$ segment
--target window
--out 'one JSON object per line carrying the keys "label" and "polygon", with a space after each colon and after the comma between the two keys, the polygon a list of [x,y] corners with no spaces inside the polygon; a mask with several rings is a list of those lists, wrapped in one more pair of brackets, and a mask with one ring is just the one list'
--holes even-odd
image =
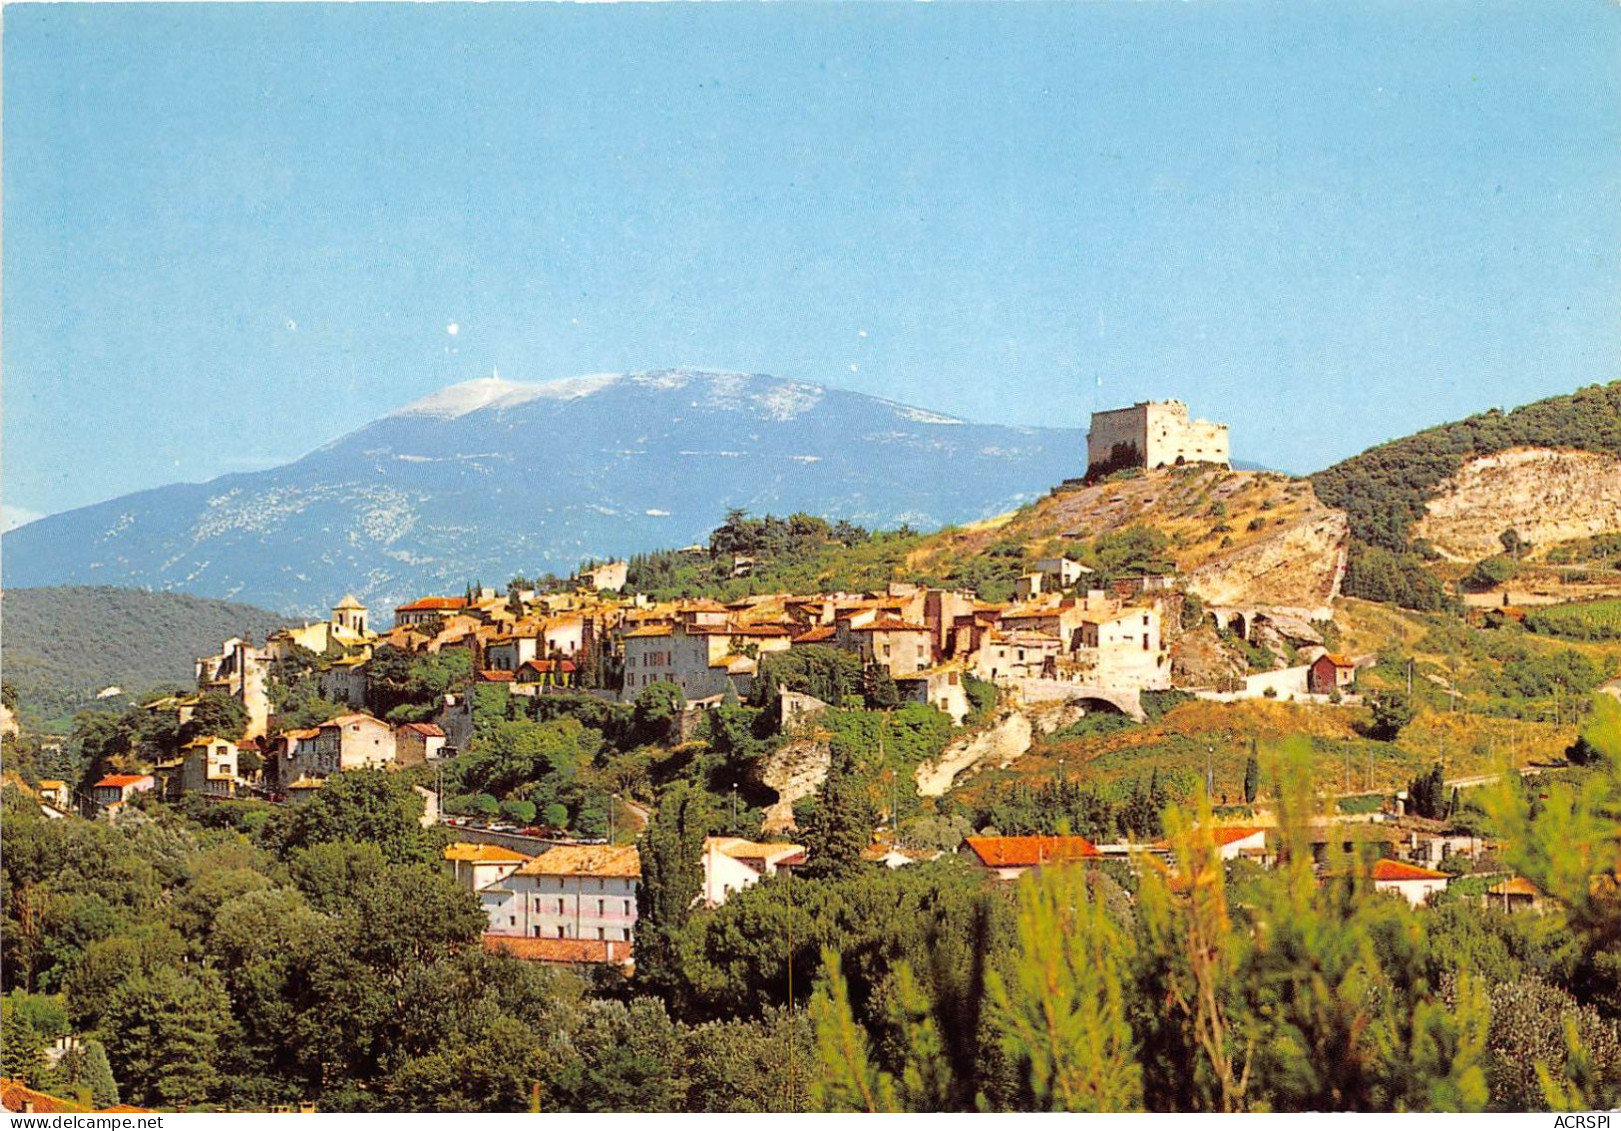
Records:
{"label": "window", "polygon": [[597,905],[597,914],[600,916],[605,914],[605,899],[599,899],[596,901]]}
{"label": "window", "polygon": [[532,927],[532,933],[533,937],[540,937],[541,933],[541,927],[537,925]]}
{"label": "window", "polygon": [[515,926],[516,922],[515,916],[509,916],[509,925]]}
{"label": "window", "polygon": [[556,937],[561,938],[566,937],[565,930],[567,929],[561,925],[556,928],[557,933]]}
{"label": "window", "polygon": [[631,912],[631,901],[627,899],[623,901],[623,914],[628,916]]}
{"label": "window", "polygon": [[557,900],[557,914],[563,914],[565,910],[565,900],[560,897]]}
{"label": "window", "polygon": [[596,930],[596,937],[599,941],[605,939],[605,933],[604,928],[598,927]]}

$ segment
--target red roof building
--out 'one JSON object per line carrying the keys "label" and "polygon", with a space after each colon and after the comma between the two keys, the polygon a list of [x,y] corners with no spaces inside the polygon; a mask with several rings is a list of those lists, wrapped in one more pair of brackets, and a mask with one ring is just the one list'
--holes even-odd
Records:
{"label": "red roof building", "polygon": [[1031,868],[1095,859],[1102,856],[1096,846],[1086,838],[1077,836],[1026,836],[996,837],[980,836],[966,838],[960,850],[963,855],[997,874],[999,879],[1009,880],[1016,879]]}

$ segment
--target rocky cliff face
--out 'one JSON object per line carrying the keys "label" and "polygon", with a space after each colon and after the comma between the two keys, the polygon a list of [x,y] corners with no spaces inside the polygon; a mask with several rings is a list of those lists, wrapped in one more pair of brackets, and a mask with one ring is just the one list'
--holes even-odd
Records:
{"label": "rocky cliff face", "polygon": [[1500,534],[1511,527],[1532,544],[1544,546],[1571,539],[1621,531],[1621,460],[1599,453],[1538,448],[1518,448],[1472,460],[1438,486],[1426,505],[1427,515],[1416,525],[1415,536],[1429,539],[1441,553],[1456,560],[1473,561],[1501,552]]}
{"label": "rocky cliff face", "polygon": [[1349,534],[1348,520],[1342,512],[1323,510],[1273,530],[1271,534],[1191,571],[1188,587],[1208,604],[1222,606],[1267,606],[1299,609],[1313,619],[1327,619],[1343,578]]}

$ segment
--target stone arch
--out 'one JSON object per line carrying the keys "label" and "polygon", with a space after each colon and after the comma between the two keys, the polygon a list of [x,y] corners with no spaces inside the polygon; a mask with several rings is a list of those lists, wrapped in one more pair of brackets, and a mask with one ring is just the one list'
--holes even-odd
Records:
{"label": "stone arch", "polygon": [[1248,640],[1249,636],[1250,622],[1244,613],[1235,611],[1229,618],[1227,627],[1237,636],[1241,639]]}

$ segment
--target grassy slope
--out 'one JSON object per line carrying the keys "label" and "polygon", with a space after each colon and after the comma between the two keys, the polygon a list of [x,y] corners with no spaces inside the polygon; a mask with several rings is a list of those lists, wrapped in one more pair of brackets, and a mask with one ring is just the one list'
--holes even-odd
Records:
{"label": "grassy slope", "polygon": [[27,726],[60,731],[75,711],[95,701],[96,692],[113,685],[135,696],[161,684],[191,684],[195,657],[215,652],[223,640],[238,634],[262,641],[267,633],[293,620],[256,607],[179,594],[104,587],[9,589],[4,594],[3,676],[18,690],[20,709]]}

